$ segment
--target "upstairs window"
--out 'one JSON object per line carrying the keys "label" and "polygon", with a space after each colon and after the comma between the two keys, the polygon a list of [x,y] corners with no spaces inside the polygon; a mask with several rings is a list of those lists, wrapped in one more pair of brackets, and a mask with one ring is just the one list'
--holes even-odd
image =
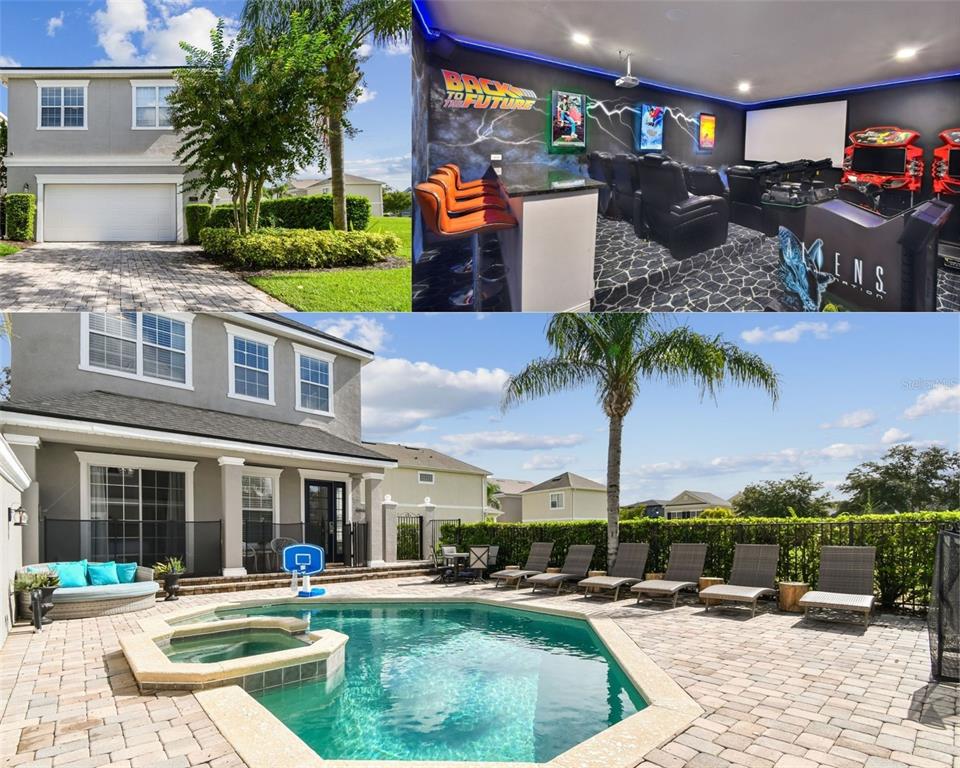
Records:
{"label": "upstairs window", "polygon": [[332,377],[334,357],[295,343],[295,359],[297,375],[297,410],[328,415],[333,413],[332,392]]}
{"label": "upstairs window", "polygon": [[168,98],[176,88],[174,82],[138,84],[135,80],[132,84],[133,89],[134,119],[134,128],[141,129],[164,129],[171,128],[171,111],[167,104]]}
{"label": "upstairs window", "polygon": [[230,360],[229,375],[229,397],[252,400],[274,405],[273,350],[274,338],[237,326],[227,325]]}
{"label": "upstairs window", "polygon": [[433,472],[418,472],[418,483],[423,484],[431,484],[431,485],[435,483],[435,476]]}
{"label": "upstairs window", "polygon": [[564,492],[552,492],[550,494],[549,501],[550,509],[555,510],[564,508]]}
{"label": "upstairs window", "polygon": [[87,125],[87,81],[81,81],[62,83],[38,82],[38,129],[85,129]]}
{"label": "upstairs window", "polygon": [[86,313],[82,315],[82,350],[81,369],[90,370],[176,386],[191,387],[190,337],[191,325],[186,319],[151,313],[124,312],[120,314]]}

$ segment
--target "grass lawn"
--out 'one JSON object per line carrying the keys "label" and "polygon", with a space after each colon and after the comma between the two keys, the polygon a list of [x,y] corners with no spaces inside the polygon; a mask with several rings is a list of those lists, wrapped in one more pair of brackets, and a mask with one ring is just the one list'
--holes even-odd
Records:
{"label": "grass lawn", "polygon": [[10,255],[17,252],[21,250],[21,246],[17,245],[13,245],[9,243],[0,242],[0,258]]}
{"label": "grass lawn", "polygon": [[333,311],[337,312],[354,311],[372,312],[383,311],[411,311],[411,267],[391,269],[348,269],[332,271],[277,273],[265,276],[253,275],[246,278],[249,283],[299,311]]}
{"label": "grass lawn", "polygon": [[402,244],[397,256],[408,261],[412,259],[412,228],[411,217],[393,217],[371,216],[368,224],[367,231],[376,232],[387,232],[399,236]]}

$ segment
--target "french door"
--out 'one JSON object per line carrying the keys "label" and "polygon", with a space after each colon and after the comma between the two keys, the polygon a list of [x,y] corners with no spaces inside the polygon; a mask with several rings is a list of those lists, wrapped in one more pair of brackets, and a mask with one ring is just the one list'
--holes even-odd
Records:
{"label": "french door", "polygon": [[343,562],[344,550],[343,540],[346,514],[346,484],[341,482],[307,479],[304,483],[304,508],[305,538],[306,542],[322,546],[325,550],[327,562]]}

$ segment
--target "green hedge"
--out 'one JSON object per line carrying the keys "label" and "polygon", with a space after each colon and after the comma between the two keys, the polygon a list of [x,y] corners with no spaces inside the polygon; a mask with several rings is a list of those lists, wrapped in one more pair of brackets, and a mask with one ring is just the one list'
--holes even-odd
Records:
{"label": "green hedge", "polygon": [[370,266],[397,254],[402,245],[398,236],[388,233],[364,232],[321,231],[309,229],[264,229],[242,236],[231,229],[206,227],[200,233],[201,245],[208,254],[238,269],[258,270],[265,269],[303,269]]}
{"label": "green hedge", "polygon": [[189,244],[200,245],[200,233],[203,228],[207,226],[213,207],[211,204],[195,203],[186,205],[185,216]]}
{"label": "green hedge", "polygon": [[[333,222],[333,195],[312,195],[308,196],[268,199],[263,200],[261,204],[260,221],[262,225],[266,225],[291,229],[306,229],[329,230]],[[366,229],[369,223],[371,208],[369,199],[361,196],[346,196],[348,229],[361,231]],[[207,225],[213,227],[233,227],[233,207],[231,203],[213,208]]]}
{"label": "green hedge", "polygon": [[[660,572],[665,570],[671,544],[675,542],[703,542],[708,544],[705,575],[725,577],[730,573],[735,543],[776,543],[782,547],[777,579],[809,582],[816,586],[820,548],[823,544],[876,546],[876,589],[881,605],[924,609],[928,601],[933,570],[936,533],[944,525],[960,526],[960,512],[925,512],[908,514],[837,517],[826,520],[803,518],[776,520],[757,518],[726,520],[679,520],[647,519],[621,521],[620,542],[649,542],[651,546],[647,566],[647,571]],[[554,545],[551,565],[560,565],[570,544],[595,544],[593,568],[606,568],[606,521],[573,521],[534,523],[477,523],[443,526],[441,536],[444,543],[456,544],[461,550],[470,545],[499,544],[499,565],[523,564],[533,541],[553,541]]]}
{"label": "green hedge", "polygon": [[36,212],[36,198],[34,194],[28,193],[12,193],[5,196],[5,235],[9,240],[20,241],[29,241],[34,239]]}

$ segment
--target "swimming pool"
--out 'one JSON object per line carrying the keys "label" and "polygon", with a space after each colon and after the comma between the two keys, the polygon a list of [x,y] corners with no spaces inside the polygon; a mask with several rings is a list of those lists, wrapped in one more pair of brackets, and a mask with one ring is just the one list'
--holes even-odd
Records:
{"label": "swimming pool", "polygon": [[172,638],[163,649],[166,656],[173,662],[210,663],[240,658],[295,648],[302,648],[308,644],[306,640],[279,629],[242,629]]}
{"label": "swimming pool", "polygon": [[310,630],[333,629],[347,634],[345,681],[329,692],[325,681],[312,681],[256,693],[253,697],[324,758],[380,760],[461,760],[518,762],[545,762],[646,707],[645,702],[586,621],[514,609],[466,603],[329,604],[307,608],[294,605],[263,606],[217,612],[219,618],[253,615],[294,616],[308,621]]}

